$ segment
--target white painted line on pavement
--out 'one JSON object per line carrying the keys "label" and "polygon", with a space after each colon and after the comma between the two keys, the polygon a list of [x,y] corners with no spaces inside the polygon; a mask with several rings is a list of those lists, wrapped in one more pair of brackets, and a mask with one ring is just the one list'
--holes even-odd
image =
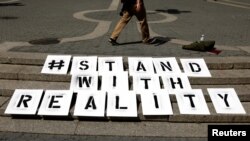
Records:
{"label": "white painted line on pavement", "polygon": [[[159,14],[165,17],[163,20],[153,21],[148,21],[149,24],[159,23],[163,23],[172,22],[178,19],[177,18],[177,17],[173,15],[165,13],[157,12],[158,15]],[[155,37],[158,36],[163,36],[159,34],[155,32],[154,32],[150,26],[151,25],[147,25],[149,26],[149,29],[150,35]],[[139,32],[141,32],[140,28],[140,24],[138,21],[137,28]],[[146,11],[149,13],[156,13],[155,11]]]}
{"label": "white painted line on pavement", "polygon": [[119,6],[120,0],[113,0],[111,3],[109,8],[107,9],[110,10],[117,10],[118,6]]}
{"label": "white painted line on pavement", "polygon": [[8,42],[4,42],[0,44],[0,52],[3,52],[8,50],[14,47],[29,46],[33,46],[27,42],[10,42],[6,41]]}
{"label": "white painted line on pavement", "polygon": [[9,1],[0,2],[0,4],[5,4],[17,2],[20,0],[7,0]]}
{"label": "white painted line on pavement", "polygon": [[[159,14],[165,17],[165,19],[157,21],[150,21],[147,23],[151,24],[158,23],[163,23],[172,22],[178,19],[176,16],[170,14],[164,13],[160,13],[162,12],[158,13],[157,11],[157,14]],[[184,45],[192,43],[191,41],[187,41],[179,39],[170,39],[169,43],[170,42],[176,44]],[[164,37],[168,38],[167,37],[159,34],[153,31],[153,30],[150,26],[149,24],[149,31],[151,36],[154,37]],[[139,32],[141,32],[140,29],[140,25],[138,21],[137,28]],[[156,11],[149,11],[149,13],[155,12]]]}
{"label": "white painted line on pavement", "polygon": [[[226,2],[221,1],[207,0],[209,2],[214,3],[221,4],[229,6],[238,7],[239,8],[250,9],[250,7],[248,6],[241,5],[237,4],[229,3],[229,0],[226,1],[228,2],[224,1]],[[230,2],[232,2],[231,0]]]}
{"label": "white painted line on pavement", "polygon": [[221,0],[223,1],[237,4],[244,5],[249,5],[250,7],[250,3],[241,2],[230,0]]}
{"label": "white painted line on pavement", "polygon": [[151,24],[158,23],[163,23],[172,22],[178,19],[176,16],[166,13],[153,11],[147,11],[147,13],[155,13],[160,15],[166,18],[164,18],[164,19],[156,21],[149,21],[147,22]]}
{"label": "white painted line on pavement", "polygon": [[108,9],[93,10],[81,11],[74,14],[73,13],[73,17],[75,17],[77,19],[85,21],[94,22],[98,23],[98,24],[94,30],[92,32],[85,35],[83,35],[75,37],[70,37],[62,38],[60,41],[60,43],[73,42],[87,40],[92,39],[103,36],[104,35],[107,33],[111,24],[111,21],[107,21],[94,19],[86,17],[85,15],[89,13],[98,12],[108,11],[112,11],[116,10],[119,6],[119,0],[113,0],[110,5]]}
{"label": "white painted line on pavement", "polygon": [[[111,11],[117,10],[118,6],[119,6],[120,0],[113,0],[110,5],[108,9],[93,10],[81,11],[74,14],[72,15],[77,19],[92,22],[98,23],[96,27],[92,32],[85,35],[78,36],[76,37],[68,37],[60,39],[60,43],[73,42],[87,40],[96,38],[105,35],[108,31],[112,21],[108,21],[100,20],[89,18],[85,16],[88,13],[96,12]],[[14,47],[29,46],[34,46],[28,42],[20,42],[16,41],[10,42],[11,41],[6,41],[1,43],[0,44],[0,52],[6,52],[10,49]],[[156,21],[149,21],[149,24],[171,22],[177,20],[177,17],[166,13],[156,13],[166,17],[162,20]],[[169,42],[177,44],[183,45],[191,43],[190,41],[187,41],[179,39],[171,39]],[[223,50],[236,50],[240,48],[240,46],[237,46],[238,48],[226,46],[220,46],[218,45],[219,48],[223,48]],[[153,31],[151,27],[149,25],[149,28],[151,36],[157,37],[165,37]],[[0,2],[1,3],[5,3],[16,2],[20,0],[11,0],[4,2]],[[137,23],[138,28],[139,32],[140,27]],[[148,11],[151,12],[156,12],[154,11]],[[212,0],[207,0],[210,1]]]}
{"label": "white painted line on pavement", "polygon": [[[94,30],[94,31],[88,34],[76,37],[74,37],[62,38],[60,43],[71,42],[86,40],[92,39],[105,35],[108,31],[110,27],[111,23],[111,21],[106,21],[89,18],[85,16],[86,14],[95,12],[112,11],[117,9],[119,5],[119,1],[117,0],[113,0],[109,8],[108,9],[92,10],[83,11],[75,13],[73,16],[74,17],[77,19],[85,21],[94,22],[98,23],[97,27]],[[172,22],[178,19],[177,18],[177,17],[173,15],[165,13],[157,12],[153,11],[149,11],[149,12],[159,14],[165,17],[164,19],[156,21],[148,21],[149,24],[158,23],[163,23]],[[149,26],[150,32],[153,36],[155,36],[159,35],[152,30]],[[140,32],[139,28],[138,31]]]}

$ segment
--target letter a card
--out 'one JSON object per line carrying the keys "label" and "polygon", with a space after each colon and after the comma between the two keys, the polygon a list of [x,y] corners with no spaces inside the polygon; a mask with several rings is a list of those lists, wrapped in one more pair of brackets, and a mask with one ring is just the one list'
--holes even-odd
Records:
{"label": "letter a card", "polygon": [[85,117],[104,117],[105,115],[105,110],[106,92],[104,91],[92,91],[86,90],[88,91],[83,90],[82,91],[78,91],[77,96],[77,98],[74,111],[74,116]]}

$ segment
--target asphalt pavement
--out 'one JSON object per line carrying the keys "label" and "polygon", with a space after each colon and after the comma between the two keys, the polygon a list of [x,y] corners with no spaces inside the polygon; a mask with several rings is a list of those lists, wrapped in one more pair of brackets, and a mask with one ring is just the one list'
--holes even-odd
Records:
{"label": "asphalt pavement", "polygon": [[[250,0],[144,0],[147,11],[147,16],[149,24],[151,37],[157,40],[152,44],[148,45],[141,43],[141,36],[137,20],[134,16],[118,38],[119,46],[112,46],[107,40],[120,17],[119,13],[121,8],[120,0],[76,0],[72,1],[64,0],[0,0],[0,84],[0,140],[71,140],[134,140],[159,141],[163,140],[184,141],[196,141],[207,140],[207,127],[210,123],[223,124],[249,124],[249,110],[250,104],[249,100],[250,80],[249,72],[250,66],[249,60],[250,54]],[[105,121],[92,120],[88,121],[82,121],[78,119],[63,120],[59,119],[14,118],[3,113],[13,92],[17,88],[65,89],[69,84],[68,78],[63,78],[64,83],[53,79],[63,80],[60,76],[50,76],[42,75],[40,71],[45,59],[48,54],[69,54],[75,56],[86,56],[90,55],[105,56],[121,56],[125,57],[132,56],[165,57],[194,57],[205,58],[213,75],[212,79],[193,79],[192,83],[196,84],[195,88],[220,87],[232,87],[236,89],[246,109],[247,115],[234,115],[230,116],[217,114],[213,111],[212,115],[204,116],[192,116],[176,114],[165,119],[143,119],[139,122]],[[208,40],[214,40],[217,53],[185,50],[181,47],[199,40],[202,35]],[[172,103],[176,112],[178,108],[176,103]],[[211,100],[208,104],[212,107]]]}
{"label": "asphalt pavement", "polygon": [[[0,5],[0,24],[1,28],[0,37],[0,47],[6,45],[13,43],[18,43],[8,48],[9,52],[29,52],[48,53],[71,54],[94,55],[110,55],[133,56],[176,56],[180,57],[185,56],[195,57],[200,56],[214,56],[218,57],[235,56],[249,56],[250,51],[249,47],[250,41],[250,6],[248,1],[244,0],[221,0],[217,1],[209,0],[153,0],[155,1],[145,0],[145,4],[147,11],[147,15],[150,28],[151,37],[157,39],[157,43],[150,45],[145,45],[141,43],[141,36],[138,27],[137,19],[134,17],[121,34],[117,41],[122,44],[118,46],[112,46],[107,41],[116,23],[120,19],[119,14],[121,6],[118,0],[107,0],[103,1],[97,0],[93,0],[90,2],[82,0],[69,1],[65,0],[55,0],[51,1],[45,0],[41,1],[35,0],[16,0],[8,2],[10,3]],[[202,34],[205,35],[205,40],[212,40],[216,41],[215,47],[222,51],[219,55],[202,52],[182,50],[182,45],[189,44],[200,39]],[[7,0],[1,0],[2,3],[8,3]]]}

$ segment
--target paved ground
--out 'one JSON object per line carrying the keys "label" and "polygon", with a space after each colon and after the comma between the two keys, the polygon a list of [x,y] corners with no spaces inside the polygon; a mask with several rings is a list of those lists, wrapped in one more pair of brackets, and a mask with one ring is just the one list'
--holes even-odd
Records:
{"label": "paved ground", "polygon": [[[118,41],[124,45],[113,47],[107,41],[120,15],[118,15],[120,8],[116,0],[108,0],[102,1],[98,0],[94,0],[90,3],[82,0],[76,0],[72,2],[64,0],[44,1],[32,0],[17,0],[17,4],[1,5],[0,14],[0,24],[1,28],[0,37],[0,46],[21,41],[24,44],[16,44],[9,48],[9,51],[16,52],[32,52],[55,53],[84,54],[100,55],[149,56],[215,56],[210,54],[192,51],[188,51],[181,49],[182,44],[187,44],[199,40],[200,36],[205,33],[205,40],[215,40],[217,48],[224,51],[218,56],[249,56],[250,16],[250,7],[248,1],[241,0],[213,2],[212,0],[184,0],[180,1],[166,0],[155,0],[154,2],[145,0],[152,37],[157,37],[163,42],[153,45],[144,45],[140,43],[141,37],[136,25],[136,18],[132,19],[118,40]],[[25,43],[30,41],[49,38],[58,39],[58,43],[46,45],[30,45]]]}
{"label": "paved ground", "polygon": [[[119,0],[92,0],[91,2],[83,0],[76,0],[72,1],[64,0],[0,0],[0,124],[0,140],[46,140],[149,140],[196,140],[206,140],[207,134],[207,125],[212,124],[249,124],[250,111],[250,99],[249,95],[250,85],[250,8],[250,0],[153,0],[144,0],[147,10],[151,36],[158,39],[158,43],[151,45],[140,44],[141,39],[135,18],[128,24],[118,40],[122,44],[118,46],[111,46],[107,41],[119,17]],[[82,121],[78,119],[67,119],[21,118],[7,116],[3,113],[14,90],[18,88],[67,89],[70,81],[69,76],[58,76],[44,75],[40,73],[44,60],[48,54],[59,54],[113,56],[142,56],[204,57],[212,74],[213,78],[191,79],[192,88],[200,88],[204,90],[209,87],[230,87],[235,88],[246,111],[247,115],[224,115],[216,114],[206,92],[205,96],[212,114],[208,116],[194,116],[180,115],[176,101],[172,102],[175,115],[162,119],[147,119],[140,114],[141,122],[89,121]],[[203,33],[206,40],[215,40],[217,49],[223,51],[217,55],[206,52],[189,51],[181,49],[182,45],[197,41]]]}
{"label": "paved ground", "polygon": [[135,137],[117,136],[86,136],[68,135],[58,135],[40,134],[33,134],[15,133],[4,133],[0,132],[0,141],[12,140],[19,141],[43,141],[47,140],[54,141],[101,141],[118,141],[116,140],[123,141],[167,141],[165,140],[172,141],[203,141],[207,139],[202,138],[170,138],[152,137]]}

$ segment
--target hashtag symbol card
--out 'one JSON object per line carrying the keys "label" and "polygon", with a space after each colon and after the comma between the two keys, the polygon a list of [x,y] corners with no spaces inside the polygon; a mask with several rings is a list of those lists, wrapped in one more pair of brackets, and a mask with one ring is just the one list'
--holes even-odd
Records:
{"label": "hashtag symbol card", "polygon": [[48,55],[45,62],[42,70],[41,73],[52,74],[67,74],[71,58],[71,55]]}

